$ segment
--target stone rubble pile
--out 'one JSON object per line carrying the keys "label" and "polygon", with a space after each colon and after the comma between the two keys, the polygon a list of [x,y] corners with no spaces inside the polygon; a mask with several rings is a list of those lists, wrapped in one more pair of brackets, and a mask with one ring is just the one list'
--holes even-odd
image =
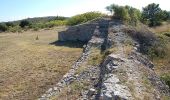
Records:
{"label": "stone rubble pile", "polygon": [[130,92],[128,87],[124,85],[122,85],[117,75],[115,75],[113,71],[117,70],[117,68],[122,66],[121,62],[122,63],[126,62],[121,58],[116,55],[112,54],[108,56],[103,64],[102,68],[103,67],[105,67],[105,72],[106,70],[104,77],[102,85],[102,91],[100,95],[103,100],[109,100],[116,99],[114,100],[120,99],[127,100],[132,99],[132,96]]}
{"label": "stone rubble pile", "polygon": [[84,49],[84,51],[79,59],[73,64],[71,68],[68,72],[69,73],[66,73],[63,77],[55,86],[51,88],[47,91],[46,92],[46,93],[42,95],[39,99],[40,100],[47,100],[52,96],[58,94],[61,90],[62,92],[62,90],[65,86],[69,84],[75,80],[76,80],[76,78],[75,73],[78,68],[80,65],[82,63],[87,59],[90,53],[90,51],[91,45],[89,45],[87,44]]}

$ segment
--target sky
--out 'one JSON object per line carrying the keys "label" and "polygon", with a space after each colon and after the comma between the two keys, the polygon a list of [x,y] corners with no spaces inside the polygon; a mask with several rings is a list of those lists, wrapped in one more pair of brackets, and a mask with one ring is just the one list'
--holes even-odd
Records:
{"label": "sky", "polygon": [[99,11],[104,13],[108,13],[105,9],[105,7],[109,5],[115,3],[113,4],[124,5],[128,5],[139,9],[141,10],[143,9],[141,8],[146,6],[150,3],[155,3],[160,4],[160,6],[163,10],[167,10],[170,11],[170,5],[169,7],[170,0],[0,0],[0,22],[3,22],[17,20],[28,18],[36,17],[51,16],[62,16],[69,17],[74,15],[79,14],[86,12],[93,11]]}

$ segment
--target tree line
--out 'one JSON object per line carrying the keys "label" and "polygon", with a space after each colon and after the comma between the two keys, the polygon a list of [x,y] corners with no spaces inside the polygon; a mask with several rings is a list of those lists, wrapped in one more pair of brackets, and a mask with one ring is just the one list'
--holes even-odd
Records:
{"label": "tree line", "polygon": [[73,16],[69,18],[60,16],[54,17],[37,18],[30,18],[15,22],[12,22],[0,23],[0,32],[6,32],[4,31],[13,32],[21,32],[21,31],[30,29],[37,30],[47,28],[51,28],[57,26],[70,26],[80,24],[91,20],[102,16],[105,15],[99,12],[88,12],[86,13],[80,14]]}
{"label": "tree line", "polygon": [[106,7],[106,9],[112,13],[113,13],[113,18],[117,18],[120,19],[129,24],[136,25],[139,21],[145,24],[146,24],[151,27],[159,25],[164,21],[170,20],[170,12],[165,10],[162,10],[159,6],[159,4],[152,3],[150,4],[149,4],[145,7],[141,11],[137,9],[126,5],[127,6],[121,6],[113,4],[109,6]]}

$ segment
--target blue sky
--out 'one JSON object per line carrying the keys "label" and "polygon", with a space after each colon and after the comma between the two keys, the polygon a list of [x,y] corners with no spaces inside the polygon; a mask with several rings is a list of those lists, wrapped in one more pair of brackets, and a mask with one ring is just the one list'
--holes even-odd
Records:
{"label": "blue sky", "polygon": [[170,11],[169,0],[0,0],[0,22],[5,21],[19,20],[20,19],[36,17],[47,16],[56,16],[58,15],[63,16],[67,16],[67,17],[82,13],[90,11],[100,11],[106,13],[105,8],[107,6],[113,3],[121,5],[129,5],[137,8],[140,9],[148,4],[153,2],[158,3],[159,3],[161,8]]}

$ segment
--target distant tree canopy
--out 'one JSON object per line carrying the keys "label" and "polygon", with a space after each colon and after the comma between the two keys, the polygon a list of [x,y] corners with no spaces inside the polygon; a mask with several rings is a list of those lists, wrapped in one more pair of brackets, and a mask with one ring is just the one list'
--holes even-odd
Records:
{"label": "distant tree canopy", "polygon": [[28,27],[32,24],[30,22],[26,20],[22,20],[19,25],[21,28],[25,28],[27,26]]}
{"label": "distant tree canopy", "polygon": [[57,16],[57,17],[53,19],[55,20],[66,20],[68,18],[61,16]]}
{"label": "distant tree canopy", "polygon": [[10,22],[6,22],[6,24],[5,22],[6,26],[10,27],[11,25],[11,27],[15,26],[14,23]]}
{"label": "distant tree canopy", "polygon": [[159,4],[152,3],[147,6],[143,8],[142,15],[142,22],[143,22],[149,25],[150,26],[155,26],[160,25],[162,21],[168,20],[169,16],[169,13],[166,11],[161,10],[161,7],[160,9]]}
{"label": "distant tree canopy", "polygon": [[88,13],[81,14],[68,18],[69,17],[55,16],[42,17],[28,18],[20,21],[6,22],[0,25],[0,31],[4,31],[17,32],[21,32],[26,30],[29,29],[37,30],[46,28],[50,28],[58,26],[71,25],[75,25],[83,23],[89,21],[98,17],[103,16],[103,14],[99,12],[86,12]]}
{"label": "distant tree canopy", "polygon": [[120,6],[113,4],[111,5],[106,7],[106,9],[112,13],[113,13],[113,17],[119,19],[123,20],[123,21],[133,24],[137,25],[135,24],[139,21],[137,20],[140,20],[141,16],[141,14],[139,10],[135,8],[128,6]]}
{"label": "distant tree canopy", "polygon": [[86,13],[77,15],[72,17],[68,19],[68,23],[66,24],[71,25],[75,25],[83,23],[91,20],[99,17],[103,16],[103,14],[99,12],[88,12]]}
{"label": "distant tree canopy", "polygon": [[121,6],[113,4],[109,6],[108,6],[105,8],[113,14],[113,18],[121,19],[122,20],[127,23],[132,25],[136,25],[137,22],[140,21],[143,23],[144,23],[150,26],[156,26],[161,24],[162,22],[163,21],[170,20],[170,12],[169,12],[165,10],[161,10],[161,7],[160,9],[159,4],[152,3],[147,6],[143,8],[142,12],[139,12],[141,11],[137,9],[129,6]]}

